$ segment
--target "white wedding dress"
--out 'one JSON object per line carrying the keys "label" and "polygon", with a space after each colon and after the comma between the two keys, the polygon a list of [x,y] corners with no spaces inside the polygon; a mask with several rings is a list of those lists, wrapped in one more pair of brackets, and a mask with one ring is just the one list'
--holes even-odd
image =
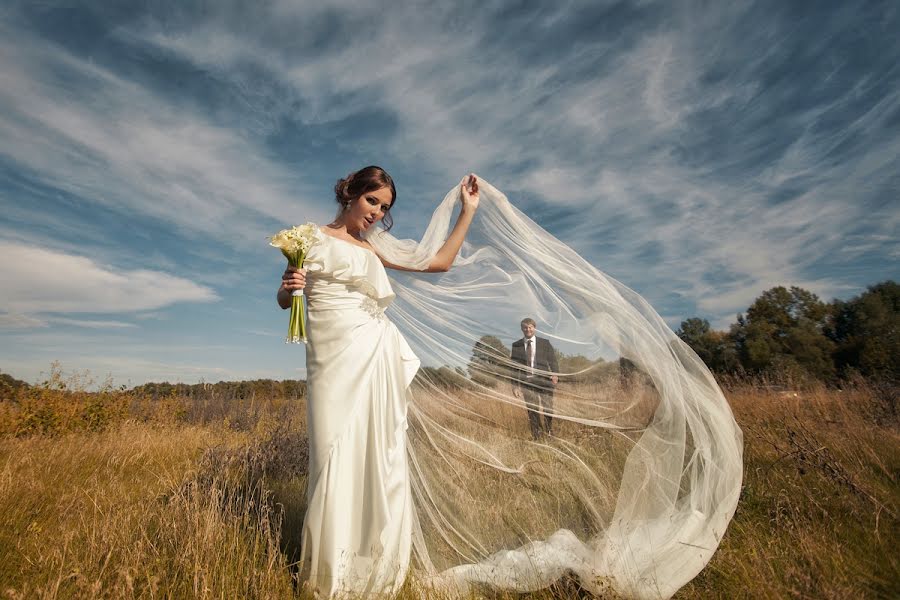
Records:
{"label": "white wedding dress", "polygon": [[[545,588],[564,575],[574,575],[587,591],[650,599],[668,598],[704,568],[717,547],[736,508],[742,476],[742,438],[726,400],[706,367],[640,296],[604,274],[520,212],[498,190],[480,178],[481,202],[465,243],[450,272],[439,274],[393,272],[389,280],[380,259],[415,270],[426,266],[447,237],[460,190],[453,188],[438,206],[421,241],[399,240],[378,229],[366,235],[375,252],[320,232],[307,257],[308,344],[307,349],[309,462],[308,507],[302,534],[301,577],[323,596],[394,594],[410,573],[413,584],[451,595],[468,595],[479,586],[520,592]],[[524,405],[513,393],[508,348],[523,317],[536,318],[539,330],[562,354],[554,407],[554,438],[533,442]]]}
{"label": "white wedding dress", "polygon": [[384,315],[384,309],[395,297],[381,261],[371,251],[320,232],[307,257],[308,342],[307,361],[309,454],[308,507],[303,527],[301,564],[303,576],[324,596],[350,592],[367,595],[394,592],[403,581],[409,563],[413,509],[406,455],[407,389],[421,364],[397,329]]}

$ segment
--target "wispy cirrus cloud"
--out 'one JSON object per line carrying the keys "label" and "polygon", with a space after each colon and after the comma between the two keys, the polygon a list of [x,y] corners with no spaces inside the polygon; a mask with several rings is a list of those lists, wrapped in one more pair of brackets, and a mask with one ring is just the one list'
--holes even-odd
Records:
{"label": "wispy cirrus cloud", "polygon": [[0,132],[5,142],[0,155],[42,185],[61,191],[124,217],[151,218],[187,232],[197,232],[229,244],[254,243],[268,231],[262,224],[276,222],[298,208],[297,190],[303,186],[285,168],[267,159],[258,146],[233,129],[217,124],[189,104],[174,105],[169,97],[160,97],[154,90],[92,62],[70,55],[63,48],[35,40],[4,27],[0,53],[11,58],[0,63]]}
{"label": "wispy cirrus cloud", "polygon": [[[328,122],[371,112],[386,115],[395,126],[384,140],[397,155],[413,149],[427,171],[479,169],[518,202],[549,203],[582,213],[581,226],[553,232],[591,255],[598,233],[615,244],[616,256],[602,256],[608,267],[653,298],[675,289],[701,311],[734,314],[770,284],[809,281],[825,296],[853,287],[828,278],[811,278],[809,268],[823,256],[836,255],[845,232],[870,218],[886,188],[870,188],[865,182],[886,180],[885,168],[900,152],[896,137],[877,136],[899,106],[895,87],[869,107],[857,106],[854,97],[877,94],[865,77],[853,77],[847,59],[829,49],[829,43],[853,36],[838,20],[825,18],[810,24],[818,37],[813,52],[825,56],[836,87],[812,102],[801,102],[804,89],[772,75],[791,68],[794,49],[803,46],[788,18],[766,20],[758,2],[714,7],[702,14],[673,7],[654,19],[634,8],[632,21],[602,6],[597,13],[623,24],[617,38],[572,36],[576,43],[546,48],[547,59],[533,50],[553,37],[553,28],[572,28],[577,8],[545,9],[523,17],[529,38],[505,45],[494,41],[508,34],[490,9],[464,27],[440,10],[429,16],[400,9],[366,35],[317,50],[315,60],[299,60],[308,47],[279,45],[278,36],[259,35],[280,27],[264,20],[238,33],[226,15],[206,25],[199,36],[192,30],[148,25],[130,35],[228,79],[245,77],[242,65],[260,65],[271,75],[271,94],[289,92],[305,109],[295,117],[307,123]],[[299,18],[289,10],[277,13],[303,39],[330,9],[322,7]],[[878,142],[835,161],[834,149],[855,138]],[[342,26],[379,19],[366,9],[345,7]],[[875,235],[895,225],[896,215],[872,225]],[[804,57],[795,68],[807,69],[813,59]],[[375,144],[363,134],[358,144]],[[882,77],[896,78],[891,68]],[[876,242],[869,250],[885,251]]]}
{"label": "wispy cirrus cloud", "polygon": [[76,319],[55,317],[47,320],[53,323],[91,329],[128,329],[137,328],[137,324],[112,320],[96,320]]}
{"label": "wispy cirrus cloud", "polygon": [[136,328],[137,324],[120,321],[110,320],[95,320],[75,319],[59,317],[44,317],[38,318],[34,316],[17,312],[0,312],[0,330],[8,330],[42,328],[47,327],[52,323],[70,326],[92,329],[127,329]]}

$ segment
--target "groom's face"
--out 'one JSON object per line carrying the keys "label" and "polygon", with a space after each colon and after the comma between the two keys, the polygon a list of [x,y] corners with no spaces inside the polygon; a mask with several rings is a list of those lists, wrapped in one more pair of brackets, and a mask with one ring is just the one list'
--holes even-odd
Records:
{"label": "groom's face", "polygon": [[521,330],[523,334],[526,338],[532,337],[535,333],[536,327],[533,323],[521,323]]}

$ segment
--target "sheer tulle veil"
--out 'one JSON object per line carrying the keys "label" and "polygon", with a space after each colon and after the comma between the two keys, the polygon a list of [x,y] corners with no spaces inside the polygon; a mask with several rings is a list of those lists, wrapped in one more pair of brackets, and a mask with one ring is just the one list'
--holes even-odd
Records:
{"label": "sheer tulle veil", "polygon": [[[668,598],[702,569],[715,551],[736,508],[742,477],[742,436],[726,400],[708,369],[641,296],[603,273],[514,207],[501,192],[479,177],[481,203],[460,255],[449,272],[436,274],[390,272],[396,298],[387,312],[424,364],[413,384],[408,416],[409,460],[417,518],[413,533],[414,560],[422,581],[452,594],[482,585],[520,591],[542,588],[564,575],[574,573],[588,590],[640,598]],[[527,316],[537,321],[538,336],[550,340],[559,355],[559,379],[553,402],[554,436],[532,440],[524,403],[513,392],[514,367],[509,358],[510,344],[521,337],[518,324]],[[384,260],[412,268],[423,268],[446,239],[460,194],[454,187],[437,207],[421,241],[400,240],[378,228],[366,236]]]}

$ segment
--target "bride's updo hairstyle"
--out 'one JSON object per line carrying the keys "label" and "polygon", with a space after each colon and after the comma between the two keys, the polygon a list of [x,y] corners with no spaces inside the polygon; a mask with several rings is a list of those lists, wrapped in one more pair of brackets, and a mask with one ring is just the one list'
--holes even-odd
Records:
{"label": "bride's updo hairstyle", "polygon": [[[336,200],[343,210],[349,209],[350,204],[364,194],[375,191],[384,187],[389,187],[391,192],[391,208],[396,198],[396,191],[394,183],[389,174],[381,168],[375,165],[366,167],[351,173],[345,178],[338,180],[334,188]],[[390,230],[393,224],[390,212],[386,212],[382,220],[384,230]]]}

